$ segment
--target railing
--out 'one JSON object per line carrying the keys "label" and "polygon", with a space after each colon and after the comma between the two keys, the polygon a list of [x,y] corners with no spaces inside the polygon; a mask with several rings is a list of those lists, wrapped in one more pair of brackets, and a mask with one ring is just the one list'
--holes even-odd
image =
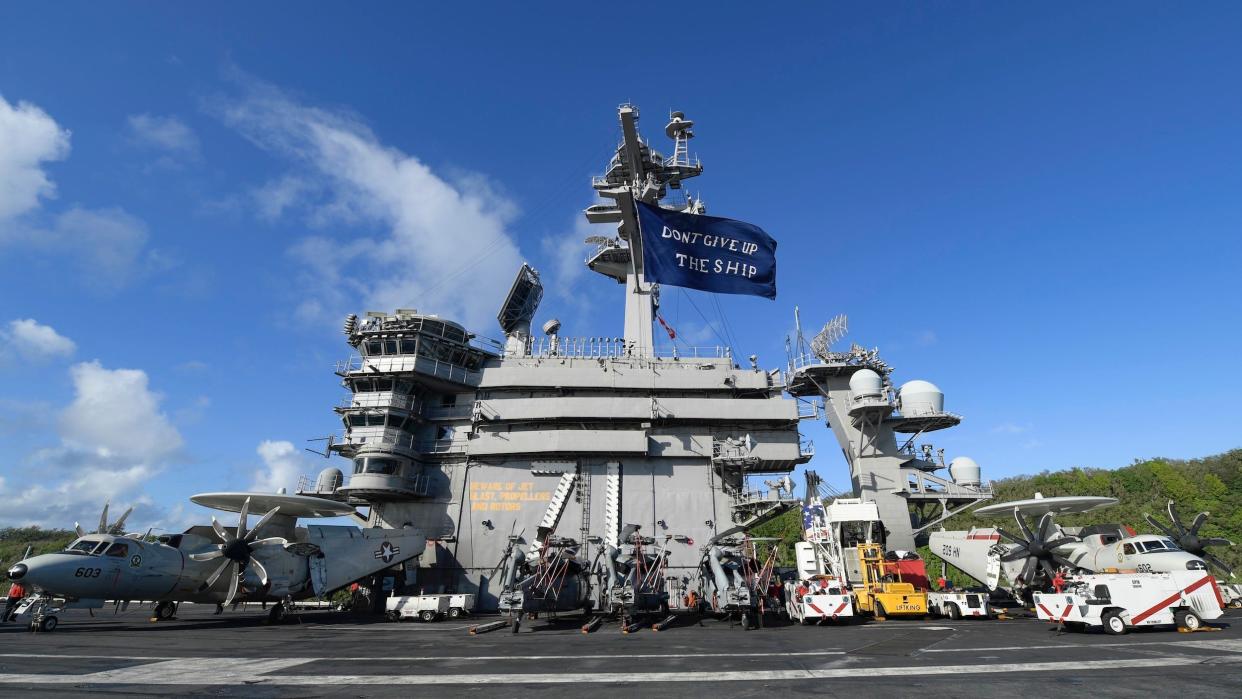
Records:
{"label": "railing", "polygon": [[397,355],[364,358],[360,355],[354,355],[346,360],[337,362],[335,371],[338,375],[342,375],[369,370],[398,373],[405,372],[413,372],[433,376],[461,384],[476,384],[481,373],[450,362],[418,355]]}
{"label": "railing", "polygon": [[809,458],[815,456],[815,450],[813,440],[807,439],[801,439],[799,445],[799,451],[801,456]]}
{"label": "railing", "polygon": [[380,445],[384,448],[392,448],[403,449],[425,454],[443,454],[466,453],[468,441],[464,439],[419,440],[413,435],[402,431],[385,429],[381,434],[358,435],[359,429],[342,437],[342,443],[357,446],[365,446]]}
{"label": "railing", "polygon": [[629,357],[640,358],[649,356],[661,358],[700,359],[732,359],[731,348],[719,345],[713,346],[666,346],[654,348],[654,352],[648,353],[646,348],[628,342],[622,338],[576,337],[557,337],[555,343],[548,337],[531,340],[531,355],[537,357],[600,358],[624,358]]}
{"label": "railing", "polygon": [[462,419],[471,417],[473,406],[470,402],[460,405],[429,407],[424,412],[424,416],[429,419]]}
{"label": "railing", "polygon": [[340,404],[340,408],[393,408],[418,413],[423,409],[423,401],[415,396],[403,394],[397,394],[386,392],[363,392],[344,398]]}

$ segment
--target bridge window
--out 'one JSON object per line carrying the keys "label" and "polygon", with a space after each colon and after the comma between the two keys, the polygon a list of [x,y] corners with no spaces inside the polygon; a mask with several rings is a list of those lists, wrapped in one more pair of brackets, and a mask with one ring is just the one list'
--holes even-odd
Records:
{"label": "bridge window", "polygon": [[384,343],[384,353],[387,355],[398,355],[398,344],[396,340],[393,340],[386,340]]}
{"label": "bridge window", "polygon": [[367,458],[366,473],[370,474],[393,475],[399,470],[400,462],[394,459],[378,458]]}
{"label": "bridge window", "polygon": [[414,339],[410,338],[400,340],[400,350],[401,354],[407,354],[409,355],[416,354],[416,343]]}
{"label": "bridge window", "polygon": [[373,341],[369,341],[364,345],[365,349],[365,353],[369,356],[377,356],[382,354],[382,346],[380,341],[377,340]]}
{"label": "bridge window", "polygon": [[107,551],[105,555],[112,557],[127,557],[129,551],[128,544],[118,542],[113,544]]}

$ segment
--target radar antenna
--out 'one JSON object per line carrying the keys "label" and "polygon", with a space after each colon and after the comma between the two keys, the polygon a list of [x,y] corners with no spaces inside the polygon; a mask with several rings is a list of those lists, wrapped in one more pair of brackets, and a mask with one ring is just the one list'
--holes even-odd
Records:
{"label": "radar antenna", "polygon": [[848,331],[846,314],[839,314],[826,323],[811,341],[811,349],[815,355],[826,361],[830,361],[830,346],[840,340]]}

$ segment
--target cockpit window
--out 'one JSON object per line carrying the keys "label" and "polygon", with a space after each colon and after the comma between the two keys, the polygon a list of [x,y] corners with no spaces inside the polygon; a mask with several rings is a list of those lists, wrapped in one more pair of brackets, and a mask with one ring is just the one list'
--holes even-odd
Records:
{"label": "cockpit window", "polygon": [[68,547],[64,552],[86,555],[97,553],[105,547],[107,543],[102,541],[87,539],[79,539]]}
{"label": "cockpit window", "polygon": [[1125,543],[1123,546],[1123,550],[1124,554],[1128,555],[1132,555],[1136,553],[1134,544],[1129,543]]}
{"label": "cockpit window", "polygon": [[1160,540],[1165,544],[1166,548],[1173,550],[1180,550],[1180,546],[1172,540],[1167,538],[1161,538]]}
{"label": "cockpit window", "polygon": [[1144,550],[1145,553],[1162,551],[1166,550],[1165,544],[1159,540],[1137,542]]}
{"label": "cockpit window", "polygon": [[118,542],[113,544],[106,552],[105,556],[118,557],[128,557],[128,544]]}

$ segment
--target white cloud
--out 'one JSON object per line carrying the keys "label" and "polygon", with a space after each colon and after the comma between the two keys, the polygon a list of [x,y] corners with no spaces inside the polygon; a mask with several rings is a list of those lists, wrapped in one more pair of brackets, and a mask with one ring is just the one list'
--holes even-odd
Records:
{"label": "white cloud", "polygon": [[38,206],[40,197],[54,197],[56,187],[43,169],[43,163],[64,159],[70,151],[70,132],[62,128],[48,115],[36,106],[26,102],[11,104],[0,95],[0,220],[16,217]]}
{"label": "white cloud", "polygon": [[30,228],[12,237],[12,241],[20,243],[28,250],[56,255],[71,260],[77,268],[76,277],[87,285],[100,290],[113,290],[125,285],[141,274],[150,271],[161,271],[168,267],[168,261],[157,253],[145,250],[148,237],[147,227],[142,221],[118,208],[92,209],[74,207],[55,216],[50,226],[42,229]]}
{"label": "white cloud", "polygon": [[139,146],[179,156],[193,158],[197,157],[199,150],[199,140],[193,130],[177,117],[170,116],[164,117],[144,113],[128,116],[127,123],[131,142]]}
{"label": "white cloud", "polygon": [[0,343],[22,358],[31,361],[38,361],[58,357],[69,357],[76,351],[76,344],[70,339],[58,333],[51,326],[43,325],[32,319],[11,320],[6,329],[0,329]]}
{"label": "white cloud", "polygon": [[114,458],[145,464],[159,463],[179,450],[182,445],[181,435],[160,409],[161,395],[150,391],[146,372],[134,369],[106,369],[96,361],[75,364],[71,369],[76,398],[62,414],[60,423],[61,437],[67,446],[106,458]]}
{"label": "white cloud", "polygon": [[1019,424],[1011,422],[1007,422],[994,426],[991,430],[992,433],[1014,435],[1030,432],[1033,427],[1029,424]]}
{"label": "white cloud", "polygon": [[261,186],[252,193],[252,198],[261,218],[271,222],[279,219],[289,209],[300,203],[311,191],[312,185],[302,178],[294,175],[286,175]]}
{"label": "white cloud", "polygon": [[160,408],[161,397],[150,389],[147,374],[139,369],[106,369],[96,362],[74,364],[70,370],[75,392],[74,400],[60,413],[60,445],[39,450],[28,458],[25,468],[15,470],[0,488],[6,506],[0,509],[0,523],[65,528],[77,521],[94,523],[104,503],[111,500],[113,517],[119,516],[126,506],[136,506],[130,521],[139,526],[164,526],[165,514],[145,491],[145,485],[178,458],[184,440]]}
{"label": "white cloud", "polygon": [[266,440],[259,444],[256,450],[264,463],[264,467],[255,472],[251,490],[257,492],[275,492],[284,487],[289,492],[293,492],[297,485],[299,477],[308,470],[304,457],[291,442]]}
{"label": "white cloud", "polygon": [[[355,115],[304,105],[275,87],[241,76],[242,97],[218,100],[208,106],[228,125],[261,148],[290,161],[299,179],[296,197],[288,186],[283,191],[313,225],[381,225],[383,233],[375,238],[317,239],[323,255],[321,266],[348,266],[352,282],[308,274],[303,283],[321,312],[332,315],[359,310],[360,304],[376,308],[416,307],[481,328],[490,323],[522,259],[507,226],[517,212],[513,203],[480,175],[451,177],[434,172],[416,157],[386,145]],[[276,207],[261,210],[267,216]]]}

